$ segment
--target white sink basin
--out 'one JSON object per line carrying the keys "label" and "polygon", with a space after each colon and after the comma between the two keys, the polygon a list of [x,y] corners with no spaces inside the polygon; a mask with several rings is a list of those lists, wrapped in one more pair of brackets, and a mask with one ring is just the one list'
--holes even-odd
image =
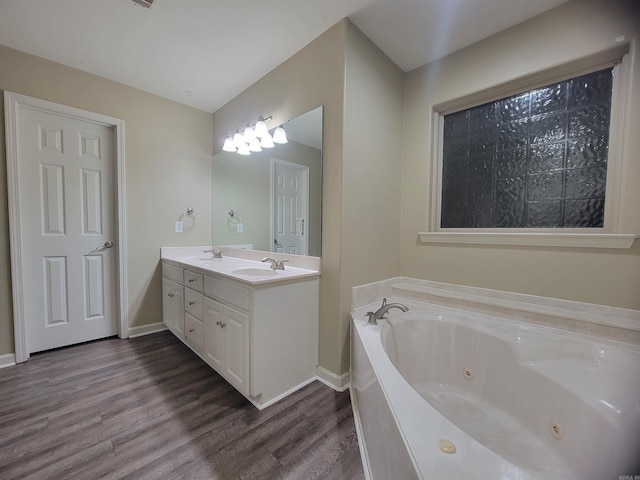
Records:
{"label": "white sink basin", "polygon": [[267,276],[273,276],[278,275],[278,271],[268,268],[241,268],[232,271],[231,273],[236,275],[251,276],[258,276],[262,277]]}

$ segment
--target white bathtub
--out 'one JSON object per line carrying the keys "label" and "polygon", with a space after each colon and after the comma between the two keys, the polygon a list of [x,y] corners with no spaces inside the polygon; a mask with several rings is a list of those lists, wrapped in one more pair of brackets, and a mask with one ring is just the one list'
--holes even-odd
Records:
{"label": "white bathtub", "polygon": [[[595,337],[444,307],[405,302],[412,308],[407,314],[395,310],[378,326],[367,325],[364,313],[369,307],[353,311],[352,334],[352,395],[363,455],[370,476],[377,480],[422,478],[431,480],[448,479],[526,479],[617,480],[621,477],[640,475],[640,347],[610,340],[595,341]],[[442,438],[456,446],[456,453],[445,453],[437,447]]]}

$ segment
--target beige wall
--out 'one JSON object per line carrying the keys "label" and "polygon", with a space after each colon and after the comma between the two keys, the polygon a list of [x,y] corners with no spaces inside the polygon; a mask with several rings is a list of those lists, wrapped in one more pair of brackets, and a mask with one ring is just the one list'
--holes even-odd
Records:
{"label": "beige wall", "polygon": [[213,114],[214,152],[220,152],[225,137],[239,127],[255,120],[258,115],[271,115],[275,118],[268,125],[277,125],[323,104],[323,207],[322,230],[322,274],[320,284],[320,314],[319,349],[320,365],[339,374],[341,366],[343,313],[340,309],[341,241],[340,232],[341,214],[341,185],[344,65],[344,46],[347,22],[341,21]]}
{"label": "beige wall", "polygon": [[337,375],[349,370],[348,328],[352,285],[396,275],[399,268],[398,252],[400,163],[399,145],[401,141],[402,72],[351,24],[344,19],[214,114],[214,149],[220,150],[225,136],[260,115],[274,115],[274,125],[324,104],[323,151],[322,268],[320,302],[319,365]]}
{"label": "beige wall", "polygon": [[[427,229],[427,211],[429,204],[429,173],[431,142],[431,107],[486,89],[619,46],[615,39],[620,36],[639,39],[640,15],[630,7],[633,3],[577,1],[571,2],[405,75],[404,152],[402,185],[401,274],[412,277],[640,309],[640,240],[629,250],[442,245],[420,244],[417,233]],[[623,154],[623,185],[620,193],[624,200],[622,213],[626,233],[640,233],[640,138],[637,134],[637,127],[640,123],[640,64],[636,45],[632,45],[633,85],[628,104],[628,115]]]}
{"label": "beige wall", "polygon": [[[342,184],[342,290],[341,305],[345,315],[341,333],[343,341],[348,342],[349,314],[351,303],[351,290],[353,286],[380,280],[398,275],[400,266],[399,236],[401,215],[400,200],[402,146],[403,72],[366,37],[354,26],[347,31],[345,70],[345,97]],[[340,371],[349,371],[349,350],[346,344]]]}
{"label": "beige wall", "polygon": [[[161,288],[159,261],[159,247],[210,243],[210,187],[211,131],[212,123],[211,114],[134,89],[115,82],[0,46],[0,90],[6,90],[123,119],[125,123],[126,222],[128,257],[128,309],[130,326],[138,326],[162,321]],[[0,189],[4,192],[0,197],[0,354],[14,352],[12,321],[5,148],[4,135],[0,139]],[[197,217],[197,226],[183,234],[173,233],[174,223],[188,207],[194,207]],[[4,134],[4,120],[1,120],[0,136]]]}
{"label": "beige wall", "polygon": [[[270,220],[271,216],[271,180],[271,157],[309,167],[309,210],[308,227],[309,255],[320,256],[321,238],[321,207],[322,155],[320,150],[294,141],[288,143],[248,156],[240,156],[236,153],[220,152],[215,155],[212,161],[212,181],[211,185],[213,244],[222,245],[252,244],[255,250],[271,251],[272,245]],[[243,221],[243,233],[238,233],[235,224],[229,222],[228,213],[231,210],[237,211]]]}

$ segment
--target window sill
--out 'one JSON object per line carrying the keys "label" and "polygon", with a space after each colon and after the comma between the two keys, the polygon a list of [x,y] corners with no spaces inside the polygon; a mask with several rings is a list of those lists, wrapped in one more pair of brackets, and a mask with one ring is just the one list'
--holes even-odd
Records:
{"label": "window sill", "polygon": [[421,243],[470,244],[495,245],[537,246],[542,247],[573,247],[596,248],[630,249],[638,235],[632,234],[602,234],[580,233],[534,233],[486,232],[440,232],[418,232]]}

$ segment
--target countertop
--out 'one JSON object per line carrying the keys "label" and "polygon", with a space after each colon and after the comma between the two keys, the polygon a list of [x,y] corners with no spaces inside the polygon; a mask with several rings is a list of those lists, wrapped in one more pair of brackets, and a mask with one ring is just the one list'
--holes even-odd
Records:
{"label": "countertop", "polygon": [[[250,285],[260,285],[294,280],[309,277],[315,277],[320,275],[319,271],[285,265],[285,270],[273,270],[268,263],[242,258],[223,255],[222,259],[214,258],[209,254],[191,252],[187,253],[178,249],[174,249],[162,248],[161,260],[204,274],[215,274]],[[281,255],[277,258],[287,258]]]}

